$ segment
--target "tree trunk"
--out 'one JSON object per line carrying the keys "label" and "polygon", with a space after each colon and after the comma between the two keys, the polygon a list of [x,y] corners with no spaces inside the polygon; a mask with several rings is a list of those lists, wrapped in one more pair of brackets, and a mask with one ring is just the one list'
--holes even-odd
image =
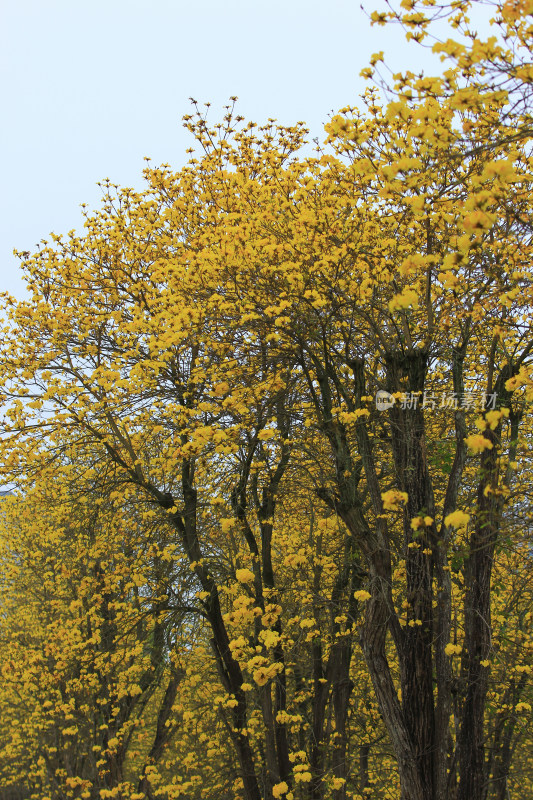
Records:
{"label": "tree trunk", "polygon": [[[501,422],[494,431],[488,427],[483,434],[493,447],[482,451],[480,466],[480,480],[478,485],[476,518],[469,545],[469,557],[465,567],[466,592],[464,606],[465,623],[463,656],[461,667],[461,676],[464,687],[464,697],[460,717],[460,727],[458,739],[459,759],[459,777],[458,800],[485,800],[488,779],[484,748],[484,718],[489,670],[481,663],[489,659],[491,646],[491,583],[494,553],[500,529],[503,504],[502,495],[498,488],[499,470],[498,446],[501,433]],[[494,388],[502,405],[511,405],[509,396],[505,389],[505,381],[514,374],[509,363],[499,375]],[[517,437],[519,417],[511,411],[512,439]]]}
{"label": "tree trunk", "polygon": [[367,603],[366,617],[362,632],[361,643],[380,709],[389,732],[393,749],[397,759],[401,790],[401,800],[428,800],[421,778],[416,751],[411,738],[411,733],[406,724],[393,682],[385,652],[385,645],[388,622],[388,609],[377,593]]}
{"label": "tree trunk", "polygon": [[404,553],[406,565],[406,599],[409,604],[407,611],[408,623],[404,630],[403,646],[399,653],[402,695],[402,706],[406,725],[414,747],[421,783],[426,800],[435,800],[434,782],[437,771],[435,761],[439,755],[446,765],[446,752],[436,752],[433,674],[433,609],[432,605],[433,551],[436,538],[434,524],[414,531],[411,526],[411,519],[420,516],[434,517],[434,496],[427,463],[424,413],[417,393],[423,393],[427,360],[427,354],[419,350],[405,354],[392,353],[387,360],[387,379],[389,392],[406,391],[413,399],[411,405],[403,409],[397,404],[390,409],[390,426],[397,485],[408,497],[404,513]]}
{"label": "tree trunk", "polygon": [[367,788],[369,779],[369,770],[368,772],[369,761],[370,745],[360,745],[359,766],[359,792],[362,796],[366,788]]}

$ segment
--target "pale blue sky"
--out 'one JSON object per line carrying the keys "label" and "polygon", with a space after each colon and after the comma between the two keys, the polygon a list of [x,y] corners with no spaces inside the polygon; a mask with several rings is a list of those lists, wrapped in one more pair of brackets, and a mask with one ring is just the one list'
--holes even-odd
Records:
{"label": "pale blue sky", "polygon": [[238,111],[258,123],[272,116],[287,124],[305,119],[313,136],[323,137],[323,126],[330,112],[348,104],[356,104],[365,82],[358,76],[373,52],[384,49],[395,68],[417,68],[425,61],[420,47],[405,43],[400,29],[371,28],[357,0],[271,0],[267,2],[152,0],[2,0],[0,24],[1,103],[4,121],[0,135],[3,185],[0,230],[0,288],[22,296],[23,290],[13,248],[33,251],[40,238],[81,227],[80,202],[95,208],[101,195],[96,183],[105,176],[122,185],[140,187],[144,156],[179,167],[187,160],[185,149],[191,145],[190,135],[181,128],[181,116],[190,112],[189,96],[212,103],[212,118],[221,116],[231,94],[239,97]]}

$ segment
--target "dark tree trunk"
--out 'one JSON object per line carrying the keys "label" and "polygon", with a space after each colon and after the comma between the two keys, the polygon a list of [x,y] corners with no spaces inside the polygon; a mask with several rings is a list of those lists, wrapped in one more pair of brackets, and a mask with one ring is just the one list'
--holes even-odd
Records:
{"label": "dark tree trunk", "polygon": [[310,765],[312,777],[310,788],[310,800],[322,800],[324,793],[323,777],[324,773],[324,735],[325,713],[327,703],[329,687],[325,677],[325,673],[322,656],[322,643],[318,637],[312,643],[313,681],[312,722],[311,734]]}
{"label": "dark tree trunk", "polygon": [[406,564],[406,599],[409,604],[402,650],[399,654],[402,695],[402,706],[405,720],[413,745],[425,800],[435,800],[434,783],[436,773],[435,724],[433,676],[433,609],[432,605],[433,553],[435,538],[435,525],[413,531],[410,520],[418,516],[434,516],[434,500],[426,453],[424,411],[421,406],[420,396],[424,389],[427,355],[423,350],[406,354],[391,354],[386,364],[389,392],[407,391],[412,399],[412,406],[403,409],[397,404],[390,409],[391,439],[398,487],[409,496],[404,512],[404,552]]}
{"label": "dark tree trunk", "polygon": [[[484,747],[484,720],[489,671],[481,662],[489,659],[492,633],[491,622],[491,583],[494,553],[500,529],[503,504],[502,493],[498,490],[499,474],[499,455],[498,448],[501,431],[501,422],[494,431],[488,427],[483,434],[492,446],[481,453],[480,480],[478,487],[476,517],[469,543],[469,557],[465,565],[464,644],[461,672],[464,695],[460,716],[460,726],[458,740],[459,785],[458,790],[458,800],[485,800],[488,779]],[[495,392],[501,404],[511,406],[509,394],[505,391],[505,382],[513,375],[512,366],[508,364],[499,375],[494,387]],[[516,437],[519,417],[511,412],[512,436]]]}
{"label": "dark tree trunk", "polygon": [[367,788],[369,780],[369,763],[370,745],[360,745],[359,762],[359,793],[363,795],[366,788]]}

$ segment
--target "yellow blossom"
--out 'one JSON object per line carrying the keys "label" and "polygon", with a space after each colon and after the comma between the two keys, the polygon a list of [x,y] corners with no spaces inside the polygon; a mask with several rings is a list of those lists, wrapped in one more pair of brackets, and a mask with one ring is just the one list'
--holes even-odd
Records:
{"label": "yellow blossom", "polygon": [[237,580],[241,583],[248,583],[254,581],[254,575],[252,571],[246,568],[240,568],[242,569],[237,569],[235,574]]}
{"label": "yellow blossom", "polygon": [[413,307],[417,308],[419,299],[416,290],[410,287],[406,287],[401,293],[394,296],[389,303],[389,310],[392,312],[399,310],[404,310]]}
{"label": "yellow blossom", "polygon": [[467,525],[470,519],[470,515],[467,513],[460,510],[456,510],[445,517],[445,525],[457,528],[463,527]]}
{"label": "yellow blossom", "polygon": [[493,449],[493,444],[491,441],[481,434],[473,434],[465,438],[465,442],[471,452],[476,453],[480,453],[487,449]]}
{"label": "yellow blossom", "polygon": [[450,643],[446,645],[445,650],[446,655],[450,656],[457,655],[461,654],[462,650],[462,646],[460,645],[455,645],[451,643]]}
{"label": "yellow blossom", "polygon": [[384,510],[388,510],[397,511],[401,509],[401,507],[407,503],[408,497],[407,493],[395,490],[390,490],[380,495],[383,502],[383,506]]}

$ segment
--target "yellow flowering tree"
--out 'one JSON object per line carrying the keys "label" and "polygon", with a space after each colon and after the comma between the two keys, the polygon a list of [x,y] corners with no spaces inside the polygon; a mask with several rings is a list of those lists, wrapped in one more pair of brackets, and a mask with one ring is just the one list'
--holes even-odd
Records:
{"label": "yellow flowering tree", "polygon": [[[169,611],[169,585],[175,580],[176,566],[156,526],[141,521],[133,507],[122,509],[104,497],[105,477],[99,469],[63,469],[57,466],[28,489],[25,498],[8,497],[2,504],[0,551],[2,560],[0,646],[2,650],[2,688],[0,695],[3,730],[0,740],[0,766],[3,786],[24,786],[38,798],[88,798],[135,794],[144,769],[155,761],[177,727],[169,717],[184,670],[180,657],[181,643],[177,637],[185,611],[174,596],[174,611]],[[156,729],[143,733],[143,716],[148,704]],[[132,739],[139,742],[147,738],[147,745],[136,754],[131,746]],[[136,771],[127,766],[134,759]]]}
{"label": "yellow flowering tree", "polygon": [[[31,297],[19,303],[8,299],[1,358],[7,433],[1,441],[6,478],[28,492],[32,482],[70,463],[104,469],[106,497],[121,507],[144,547],[153,525],[162,533],[147,562],[162,576],[143,626],[140,621],[123,641],[135,673],[159,640],[159,625],[170,619],[168,649],[191,658],[184,675],[177,656],[156,657],[167,685],[153,747],[131,758],[139,783],[118,774],[100,796],[195,798],[202,792],[251,800],[334,800],[399,791],[403,800],[484,800],[487,774],[483,742],[492,735],[494,769],[503,776],[518,729],[494,715],[491,675],[493,572],[510,568],[502,542],[528,559],[516,518],[531,515],[518,490],[517,466],[530,458],[532,256],[526,223],[530,210],[530,158],[517,139],[498,138],[489,160],[475,142],[508,113],[496,95],[464,110],[453,93],[438,99],[421,83],[409,96],[382,107],[370,89],[365,112],[346,107],[328,124],[328,149],[304,160],[298,153],[306,133],[300,128],[242,126],[229,112],[221,126],[210,126],[202,114],[187,120],[201,149],[183,170],[147,169],[145,193],[107,186],[103,209],[86,219],[84,234],[55,237],[25,262]],[[385,738],[394,755],[397,775],[380,784],[368,762]],[[181,766],[155,742],[174,721],[180,721],[175,740],[188,750]],[[513,681],[514,710],[527,706],[525,681]],[[110,753],[119,753],[124,734],[117,730]],[[215,762],[201,767],[204,743]],[[187,626],[171,618],[175,609],[187,614]]]}

